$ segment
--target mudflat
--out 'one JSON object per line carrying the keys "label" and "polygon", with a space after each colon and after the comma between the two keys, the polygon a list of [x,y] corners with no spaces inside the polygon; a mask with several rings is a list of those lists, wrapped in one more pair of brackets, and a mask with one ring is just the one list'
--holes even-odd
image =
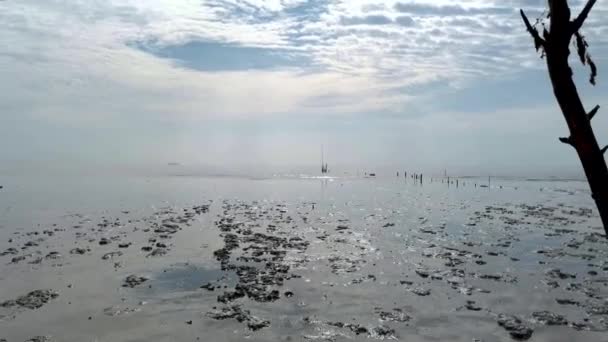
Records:
{"label": "mudflat", "polygon": [[0,338],[9,341],[294,341],[398,340],[405,341],[604,341],[608,327],[608,244],[584,182],[498,180],[489,188],[474,187],[475,179],[462,180],[458,189],[436,180],[420,185],[400,179],[247,179],[159,177],[146,179],[46,180],[3,179],[0,206]]}

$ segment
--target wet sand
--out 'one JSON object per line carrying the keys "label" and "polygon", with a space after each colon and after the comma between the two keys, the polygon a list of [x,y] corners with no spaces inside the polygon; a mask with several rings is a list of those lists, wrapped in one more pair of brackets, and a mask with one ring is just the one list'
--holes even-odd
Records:
{"label": "wet sand", "polygon": [[[73,183],[30,199],[37,187],[20,187],[10,183],[3,190],[0,235],[0,341],[26,341],[32,339],[55,341],[240,341],[245,338],[255,341],[330,341],[391,339],[405,341],[607,341],[608,324],[608,244],[583,182],[497,182],[495,188],[449,187],[438,182],[416,185],[402,180],[338,179],[334,180],[154,179],[101,189]],[[69,200],[62,196],[66,193],[87,195]]]}

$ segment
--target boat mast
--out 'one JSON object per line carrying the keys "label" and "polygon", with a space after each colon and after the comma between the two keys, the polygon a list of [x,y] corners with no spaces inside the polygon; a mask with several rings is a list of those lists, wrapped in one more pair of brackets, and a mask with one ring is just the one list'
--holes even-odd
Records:
{"label": "boat mast", "polygon": [[323,145],[321,145],[321,154],[322,159],[321,161],[322,173],[323,175],[326,171],[325,172],[324,159],[324,154]]}

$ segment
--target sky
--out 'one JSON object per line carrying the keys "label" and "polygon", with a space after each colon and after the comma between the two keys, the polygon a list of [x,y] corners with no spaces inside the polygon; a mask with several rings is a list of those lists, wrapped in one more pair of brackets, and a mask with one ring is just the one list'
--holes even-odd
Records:
{"label": "sky", "polygon": [[[319,170],[321,144],[331,168],[338,172],[361,170],[404,170],[467,175],[580,175],[580,165],[573,149],[558,142],[558,137],[567,135],[567,127],[553,97],[544,62],[534,50],[532,40],[524,29],[517,9],[524,8],[532,19],[541,15],[546,3],[541,0],[402,0],[396,1],[276,0],[2,0],[0,8],[0,165],[117,165],[145,168],[172,162],[217,170]],[[604,70],[608,69],[608,1],[599,0],[583,28],[599,70],[598,84],[593,88],[588,81],[588,72],[572,57],[578,88],[588,109],[598,104],[607,109]],[[592,123],[600,143],[608,144],[608,115],[602,108]],[[570,0],[575,14],[584,3]]]}

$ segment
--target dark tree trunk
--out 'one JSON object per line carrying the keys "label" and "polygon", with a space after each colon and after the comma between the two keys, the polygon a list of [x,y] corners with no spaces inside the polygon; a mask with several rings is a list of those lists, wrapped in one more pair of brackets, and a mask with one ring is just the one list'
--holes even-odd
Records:
{"label": "dark tree trunk", "polygon": [[[568,62],[572,37],[578,32],[596,0],[590,0],[581,13],[574,21],[570,20],[571,15],[567,0],[549,0],[551,18],[550,23],[550,31],[545,31],[542,39],[536,29],[532,27],[522,10],[522,16],[529,31],[535,40],[536,46],[543,49],[546,56],[548,69],[555,96],[569,128],[570,138],[559,138],[562,142],[572,145],[575,149],[580,159],[592,192],[592,196],[595,201],[607,236],[608,236],[608,169],[603,155],[605,150],[600,149],[591,126],[591,119],[599,107],[596,107],[589,115],[585,110],[572,77],[572,71]],[[594,76],[594,72],[592,68],[592,83]]]}

